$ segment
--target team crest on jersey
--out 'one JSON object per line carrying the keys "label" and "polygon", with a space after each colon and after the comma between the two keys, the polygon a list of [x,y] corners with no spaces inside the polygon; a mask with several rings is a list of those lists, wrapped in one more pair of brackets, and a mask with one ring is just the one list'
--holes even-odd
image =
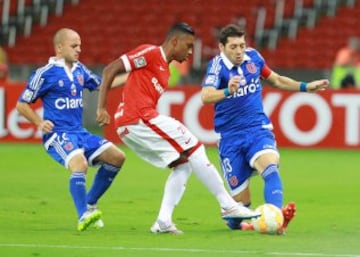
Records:
{"label": "team crest on jersey", "polygon": [[249,73],[253,74],[257,72],[257,68],[255,64],[253,63],[248,63],[247,65],[246,63],[246,68],[249,72]]}
{"label": "team crest on jersey", "polygon": [[59,80],[58,83],[59,87],[63,87],[64,85],[64,81],[63,80]]}
{"label": "team crest on jersey", "polygon": [[134,64],[136,68],[140,68],[146,66],[147,63],[146,62],[145,57],[142,56],[134,59]]}
{"label": "team crest on jersey", "polygon": [[73,148],[73,146],[72,142],[68,142],[64,145],[64,149],[68,151],[71,151]]}
{"label": "team crest on jersey", "polygon": [[83,75],[79,74],[77,74],[77,79],[80,85],[83,86],[84,84],[84,79]]}
{"label": "team crest on jersey", "polygon": [[71,94],[72,96],[76,96],[77,92],[76,87],[73,83],[71,86]]}

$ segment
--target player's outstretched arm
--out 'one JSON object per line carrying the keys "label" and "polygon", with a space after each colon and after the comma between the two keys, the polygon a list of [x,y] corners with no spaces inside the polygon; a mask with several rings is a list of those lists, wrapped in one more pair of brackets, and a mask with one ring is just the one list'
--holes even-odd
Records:
{"label": "player's outstretched arm", "polygon": [[313,92],[322,91],[329,87],[329,80],[325,79],[321,80],[317,80],[307,83],[306,87],[306,91],[309,92]]}
{"label": "player's outstretched arm", "polygon": [[109,64],[105,67],[102,73],[102,80],[101,84],[99,88],[98,102],[97,115],[96,121],[102,126],[110,123],[110,117],[106,110],[107,95],[109,90],[112,88],[113,84],[117,83],[115,79],[115,82],[114,80],[117,74],[125,72],[125,68],[123,63],[121,59],[116,59]]}
{"label": "player's outstretched arm", "polygon": [[308,83],[294,80],[294,79],[284,76],[282,76],[273,71],[272,71],[268,78],[266,80],[273,86],[283,90],[290,91],[312,92],[315,92],[324,90],[329,86],[329,82],[327,79],[315,80],[311,82]]}

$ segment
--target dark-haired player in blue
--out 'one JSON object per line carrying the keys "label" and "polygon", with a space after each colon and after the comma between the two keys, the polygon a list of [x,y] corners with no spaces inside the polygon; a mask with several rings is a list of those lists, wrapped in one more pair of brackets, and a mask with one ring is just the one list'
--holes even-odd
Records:
{"label": "dark-haired player in blue", "polygon": [[[237,201],[248,207],[251,203],[249,187],[249,180],[255,169],[260,173],[264,181],[264,199],[266,203],[271,203],[283,210],[284,223],[278,234],[283,234],[289,222],[295,215],[295,203],[290,203],[283,207],[283,189],[279,171],[279,156],[271,122],[263,110],[262,97],[262,87],[261,80],[265,79],[272,85],[280,89],[291,91],[314,92],[328,88],[328,80],[316,80],[308,83],[296,81],[292,79],[278,74],[270,69],[259,52],[246,46],[245,34],[238,26],[229,24],[220,31],[219,42],[220,54],[216,56],[209,62],[206,75],[202,85],[202,102],[207,103],[215,103],[215,131],[220,134],[219,151],[223,172],[233,197]],[[248,223],[241,223],[241,219],[230,219],[227,224],[232,229],[252,229]]]}
{"label": "dark-haired player in blue", "polygon": [[[82,125],[83,101],[83,90],[87,89],[91,91],[97,90],[101,82],[100,77],[94,74],[78,61],[81,50],[81,40],[79,34],[71,29],[63,28],[56,32],[53,39],[55,56],[50,58],[48,64],[37,69],[30,77],[26,87],[21,95],[17,104],[17,111],[40,129],[43,134],[43,145],[49,155],[55,160],[71,171],[69,187],[78,215],[78,221],[77,230],[84,231],[89,225],[93,224],[99,227],[103,226],[101,219],[102,212],[96,206],[99,199],[110,186],[113,180],[118,173],[125,159],[125,154],[113,144],[100,136],[89,133]],[[86,174],[89,165],[100,165],[91,188],[87,193],[86,189]],[[41,116],[32,109],[30,105],[39,99],[43,100],[43,115]],[[114,80],[114,84],[119,82]]]}

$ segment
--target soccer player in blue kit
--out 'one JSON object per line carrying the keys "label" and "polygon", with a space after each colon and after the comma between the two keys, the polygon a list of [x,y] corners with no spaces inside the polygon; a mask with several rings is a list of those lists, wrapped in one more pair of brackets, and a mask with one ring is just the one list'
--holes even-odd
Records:
{"label": "soccer player in blue kit", "polygon": [[[91,91],[97,90],[101,82],[100,78],[85,67],[79,60],[81,49],[81,40],[79,34],[72,29],[62,28],[55,33],[53,40],[55,56],[50,58],[48,64],[37,69],[30,77],[26,86],[17,103],[17,111],[39,128],[43,134],[43,145],[47,152],[53,159],[66,167],[71,173],[69,183],[69,187],[78,215],[77,230],[82,231],[91,225],[102,227],[101,212],[97,207],[98,200],[110,186],[118,173],[125,160],[125,154],[112,143],[102,137],[88,132],[82,125],[83,101],[83,92],[85,88]],[[89,165],[100,165],[89,192],[86,192],[86,175]],[[29,106],[38,99],[42,100],[44,112],[42,117]],[[118,81],[114,80],[114,86]]]}
{"label": "soccer player in blue kit", "polygon": [[[279,156],[271,122],[263,110],[262,97],[262,87],[261,80],[265,79],[273,86],[280,89],[290,91],[313,92],[324,90],[328,87],[329,81],[325,79],[312,81],[308,83],[296,81],[288,77],[282,76],[270,69],[263,58],[257,50],[246,46],[245,34],[237,25],[229,24],[222,29],[219,36],[219,45],[220,53],[209,62],[206,75],[203,81],[201,95],[203,103],[214,104],[215,112],[214,121],[215,131],[221,135],[218,145],[222,169],[232,195],[235,200],[242,203],[246,206],[250,206],[251,200],[249,186],[249,180],[255,170],[260,173],[264,181],[264,199],[266,203],[270,203],[282,209],[284,217],[284,225],[279,229],[278,234],[284,234],[288,224],[295,214],[296,208],[293,202],[283,206],[283,189],[279,171]],[[239,219],[229,219],[226,224],[232,229],[253,229],[251,225]]]}

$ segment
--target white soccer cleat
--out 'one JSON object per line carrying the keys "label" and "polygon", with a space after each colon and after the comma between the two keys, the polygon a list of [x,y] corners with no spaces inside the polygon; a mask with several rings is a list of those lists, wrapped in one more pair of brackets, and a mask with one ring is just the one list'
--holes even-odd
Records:
{"label": "white soccer cleat", "polygon": [[164,233],[175,234],[183,234],[183,231],[177,229],[174,223],[167,224],[159,220],[157,220],[150,229],[150,232],[156,234]]}
{"label": "white soccer cleat", "polygon": [[246,207],[241,205],[237,205],[227,210],[223,210],[221,214],[222,218],[226,220],[236,218],[248,219],[255,218],[261,216],[261,213],[257,211],[252,210]]}

